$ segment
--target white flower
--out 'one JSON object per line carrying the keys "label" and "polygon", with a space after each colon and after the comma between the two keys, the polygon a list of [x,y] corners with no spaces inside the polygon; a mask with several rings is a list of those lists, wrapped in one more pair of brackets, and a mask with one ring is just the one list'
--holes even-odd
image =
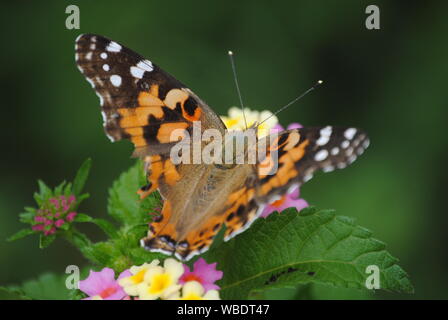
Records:
{"label": "white flower", "polygon": [[131,296],[137,296],[139,293],[139,286],[144,282],[145,276],[148,270],[152,269],[158,266],[159,260],[155,259],[150,263],[145,263],[140,266],[132,266],[129,270],[132,274],[132,276],[124,278],[118,280],[119,285],[123,287],[124,291]]}
{"label": "white flower", "polygon": [[187,281],[182,288],[182,296],[177,295],[175,294],[170,296],[169,299],[174,300],[179,300],[177,299],[184,300],[220,300],[219,293],[217,290],[209,290],[205,293],[204,287],[197,281]]}
{"label": "white flower", "polygon": [[[273,128],[278,122],[278,118],[275,116],[271,116],[274,114],[267,110],[262,111],[252,110],[248,108],[244,108],[244,112],[248,128],[255,124],[263,123],[258,127],[258,136],[261,137],[268,135],[271,128]],[[245,130],[246,128],[243,113],[241,109],[237,107],[231,107],[228,111],[228,116],[220,116],[226,126],[230,130]],[[264,122],[262,121],[267,120]]]}
{"label": "white flower", "polygon": [[159,266],[155,266],[147,270],[144,276],[144,281],[138,285],[138,294],[140,299],[145,300],[152,300],[160,298],[164,299],[177,293],[181,287],[178,281],[184,271],[183,265],[174,259],[170,258],[164,261],[164,267]]}

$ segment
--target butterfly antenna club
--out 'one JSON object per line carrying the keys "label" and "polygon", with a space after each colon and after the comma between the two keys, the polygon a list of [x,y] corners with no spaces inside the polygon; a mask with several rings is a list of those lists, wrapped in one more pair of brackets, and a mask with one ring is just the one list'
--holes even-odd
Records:
{"label": "butterfly antenna club", "polygon": [[318,80],[314,85],[297,97],[279,109],[271,115],[262,121],[257,125],[257,127],[272,117],[283,111],[296,102],[301,99],[309,93],[315,89],[319,86],[323,84],[323,82],[322,80]]}

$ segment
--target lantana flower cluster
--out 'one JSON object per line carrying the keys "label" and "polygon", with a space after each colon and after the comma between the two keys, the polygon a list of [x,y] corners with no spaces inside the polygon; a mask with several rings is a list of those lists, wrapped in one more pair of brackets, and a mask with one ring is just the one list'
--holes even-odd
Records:
{"label": "lantana flower cluster", "polygon": [[169,300],[219,300],[219,287],[214,283],[222,278],[224,272],[216,270],[216,263],[211,264],[207,264],[203,258],[198,259],[195,263],[192,270],[187,266],[172,258],[168,258],[162,264],[157,259],[139,266],[133,266],[129,269],[122,272],[116,280],[114,270],[106,268],[98,272],[91,271],[87,279],[79,282],[79,289],[89,296],[87,300],[128,300],[132,299],[145,300],[154,300],[158,299]]}
{"label": "lantana flower cluster", "polygon": [[[267,135],[270,133],[279,133],[285,129],[278,123],[278,118],[272,114],[272,112],[267,110],[261,111],[250,110],[249,108],[244,108],[244,116],[241,109],[237,107],[231,107],[228,112],[228,116],[220,116],[226,126],[230,130],[242,130],[246,129],[246,123],[248,128],[254,124],[254,123],[261,124],[258,128],[257,134],[259,138]],[[300,197],[300,191],[298,186],[289,193],[284,195],[279,199],[267,205],[264,209],[261,215],[262,217],[266,217],[275,212],[281,212],[286,209],[292,207],[296,208],[299,211],[308,206],[308,202]],[[293,123],[286,128],[289,130],[303,127],[298,123]],[[245,116],[246,122],[244,119]]]}
{"label": "lantana flower cluster", "polygon": [[34,223],[31,229],[35,231],[42,232],[46,236],[48,236],[55,233],[59,228],[63,228],[64,225],[73,221],[77,214],[74,210],[74,207],[76,203],[76,197],[73,195],[68,196],[60,195],[62,196],[52,197],[47,201],[38,209],[36,214],[34,217]]}

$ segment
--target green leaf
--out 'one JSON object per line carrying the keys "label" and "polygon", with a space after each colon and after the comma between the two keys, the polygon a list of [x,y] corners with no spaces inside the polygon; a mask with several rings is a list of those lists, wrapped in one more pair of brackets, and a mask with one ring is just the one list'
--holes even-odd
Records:
{"label": "green leaf", "polygon": [[87,159],[86,159],[77,172],[77,173],[73,181],[73,189],[72,187],[73,192],[76,196],[80,195],[83,189],[88,177],[90,170],[92,162],[90,158],[89,158]]}
{"label": "green leaf", "polygon": [[74,228],[69,232],[65,234],[66,238],[74,245],[83,252],[85,251],[83,250],[88,250],[92,244],[88,237],[84,234],[78,231]]}
{"label": "green leaf", "polygon": [[40,235],[39,248],[42,249],[43,249],[47,247],[56,239],[56,235],[54,234],[53,234],[46,236],[42,234]]}
{"label": "green leaf", "polygon": [[25,212],[20,214],[19,215],[19,220],[20,222],[32,224],[34,222],[34,218],[36,214],[35,212]]}
{"label": "green leaf", "polygon": [[52,190],[41,180],[38,180],[39,189],[39,193],[41,197],[42,201],[43,200],[50,198],[52,194]]}
{"label": "green leaf", "polygon": [[27,236],[35,233],[32,229],[28,228],[27,228],[19,231],[13,235],[8,238],[7,241],[10,242],[15,241],[19,239],[23,238]]}
{"label": "green leaf", "polygon": [[377,265],[380,271],[380,287],[384,290],[409,293],[414,291],[406,272],[397,265],[398,260],[390,255],[385,249],[385,244],[371,237],[370,231],[355,225],[352,219],[340,216],[329,210],[318,211],[313,208],[307,208],[299,213],[294,209],[287,209],[282,214],[275,213],[264,219],[258,219],[249,230],[228,242],[205,254],[207,263],[218,262],[217,268],[225,273],[220,283],[222,297],[226,299],[245,299],[252,293],[274,288],[291,287],[312,282],[337,286],[364,289],[366,280],[369,275],[366,271],[368,265]]}
{"label": "green leaf", "polygon": [[112,187],[109,191],[108,208],[109,214],[117,220],[127,226],[148,222],[150,217],[148,213],[161,203],[154,194],[149,196],[141,201],[137,193],[137,192],[144,183],[144,178],[142,165],[140,161],[136,161],[138,162],[127,171],[121,174],[119,178],[114,182]]}
{"label": "green leaf", "polygon": [[80,213],[78,213],[74,221],[83,223],[84,222],[88,222],[96,224],[99,227],[111,238],[116,238],[118,235],[118,231],[116,227],[110,222],[106,220],[98,218],[94,218],[86,214]]}
{"label": "green leaf", "polygon": [[97,218],[93,220],[94,225],[95,224],[103,230],[109,237],[113,239],[118,237],[118,231],[116,227],[110,222],[106,220],[98,218]]}
{"label": "green leaf", "polygon": [[65,180],[55,188],[53,193],[55,196],[59,196],[64,194],[64,187],[66,186],[66,182]]}
{"label": "green leaf", "polygon": [[38,279],[25,282],[20,288],[23,293],[28,297],[33,299],[44,300],[65,300],[69,299],[71,290],[67,289],[65,284],[66,276],[64,275],[57,275],[49,273],[40,276]]}
{"label": "green leaf", "polygon": [[30,298],[25,296],[18,290],[16,290],[4,287],[0,287],[0,300],[29,300]]}
{"label": "green leaf", "polygon": [[167,256],[161,253],[150,252],[140,247],[136,247],[136,248],[131,249],[129,253],[134,265],[142,265],[143,263],[152,261],[155,259],[163,260],[167,258]]}
{"label": "green leaf", "polygon": [[80,213],[78,213],[75,218],[74,221],[75,222],[91,222],[95,219],[90,216],[86,214]]}

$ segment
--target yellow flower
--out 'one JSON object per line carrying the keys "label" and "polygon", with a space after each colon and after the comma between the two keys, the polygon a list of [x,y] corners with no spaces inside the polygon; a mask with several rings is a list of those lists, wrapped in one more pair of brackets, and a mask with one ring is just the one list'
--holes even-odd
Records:
{"label": "yellow flower", "polygon": [[140,266],[132,266],[129,271],[132,273],[132,276],[124,278],[118,280],[119,285],[123,287],[124,291],[131,296],[137,296],[139,293],[139,287],[144,281],[146,273],[150,270],[157,267],[160,261],[156,259],[149,263],[145,263]]}
{"label": "yellow flower", "polygon": [[219,294],[217,290],[209,290],[204,295],[204,289],[202,285],[197,281],[189,281],[184,284],[182,291],[182,296],[174,295],[168,297],[173,300],[178,300],[176,299],[185,300],[220,300]]}
{"label": "yellow flower", "polygon": [[[272,116],[272,112],[266,110],[262,111],[250,110],[249,108],[245,108],[244,111],[247,123],[247,127],[250,127],[256,123],[258,124],[263,122],[258,128],[258,136],[261,137],[268,135],[270,130],[278,123],[278,119],[276,116]],[[246,129],[244,119],[243,113],[241,109],[237,107],[231,107],[228,112],[228,116],[221,116],[221,118],[224,123],[229,130],[242,130]],[[268,121],[262,122],[267,119]]]}
{"label": "yellow flower", "polygon": [[138,285],[138,294],[140,299],[145,300],[153,300],[159,298],[164,299],[172,295],[175,295],[181,287],[178,281],[184,271],[183,265],[174,259],[169,258],[164,261],[164,266],[155,266],[147,270],[144,276],[144,281]]}

